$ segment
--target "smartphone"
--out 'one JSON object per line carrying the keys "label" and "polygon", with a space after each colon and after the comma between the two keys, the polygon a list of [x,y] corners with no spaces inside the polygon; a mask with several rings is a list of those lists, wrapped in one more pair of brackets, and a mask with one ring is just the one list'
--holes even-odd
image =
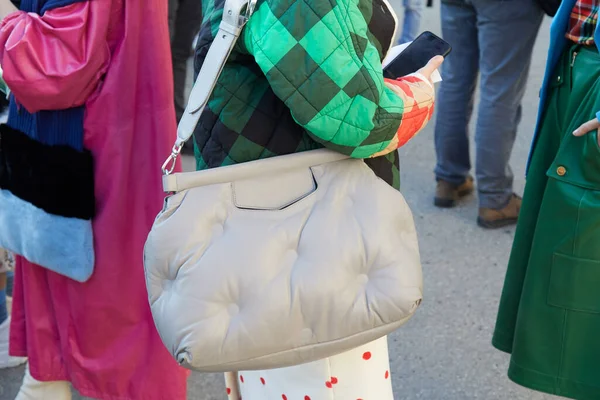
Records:
{"label": "smartphone", "polygon": [[417,71],[426,65],[430,59],[438,55],[446,57],[452,50],[451,46],[445,41],[431,32],[427,31],[420,35],[401,53],[384,68],[384,77],[392,79],[408,75]]}

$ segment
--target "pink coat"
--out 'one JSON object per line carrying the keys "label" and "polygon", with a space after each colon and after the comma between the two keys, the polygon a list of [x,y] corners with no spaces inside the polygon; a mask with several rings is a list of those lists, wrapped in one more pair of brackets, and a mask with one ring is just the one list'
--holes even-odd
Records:
{"label": "pink coat", "polygon": [[86,103],[85,145],[94,154],[97,215],[94,221],[96,262],[94,275],[88,283],[81,284],[55,274],[21,259],[17,260],[11,339],[11,354],[29,357],[32,377],[43,381],[67,380],[86,397],[110,400],[177,400],[186,398],[186,371],[179,367],[164,347],[155,329],[150,312],[143,273],[143,246],[153,221],[162,204],[160,165],[168,154],[175,137],[175,120],[166,0],[89,0],[49,11],[42,17],[21,12],[10,15],[2,23],[0,31],[0,59],[6,79],[19,103],[30,111],[66,108]]}

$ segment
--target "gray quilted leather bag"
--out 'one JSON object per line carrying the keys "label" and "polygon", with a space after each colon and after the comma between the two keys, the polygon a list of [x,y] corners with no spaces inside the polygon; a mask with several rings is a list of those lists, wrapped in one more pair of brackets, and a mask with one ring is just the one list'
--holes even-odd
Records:
{"label": "gray quilted leather bag", "polygon": [[172,174],[172,163],[178,156],[182,143],[190,137],[226,60],[254,5],[244,0],[227,0],[222,24],[193,89],[187,109],[178,129],[178,138],[172,154],[163,167],[165,191],[169,193],[162,211],[157,217],[145,247],[145,271],[152,313],[160,336],[172,355],[186,368],[207,372],[217,372],[277,368],[305,363],[337,354],[379,338],[397,329],[413,315],[422,299],[422,276],[417,238],[411,212],[402,195],[373,174],[363,161],[323,149],[197,172]]}

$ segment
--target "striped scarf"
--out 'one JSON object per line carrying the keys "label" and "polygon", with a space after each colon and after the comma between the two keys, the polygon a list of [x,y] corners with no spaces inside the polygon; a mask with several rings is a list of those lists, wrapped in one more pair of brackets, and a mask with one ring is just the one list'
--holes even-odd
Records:
{"label": "striped scarf", "polygon": [[[86,280],[91,274],[94,262],[92,230],[91,223],[95,210],[93,159],[91,153],[84,148],[84,106],[61,110],[42,111],[30,113],[11,95],[8,123],[0,127],[0,245],[24,257],[30,261],[77,280]],[[20,0],[20,10],[41,15],[50,10],[86,0]]]}

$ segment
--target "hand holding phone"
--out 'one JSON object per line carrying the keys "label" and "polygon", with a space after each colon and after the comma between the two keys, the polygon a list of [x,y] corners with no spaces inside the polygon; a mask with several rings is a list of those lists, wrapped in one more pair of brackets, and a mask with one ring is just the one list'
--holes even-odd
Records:
{"label": "hand holding phone", "polygon": [[437,56],[447,57],[451,50],[451,46],[441,38],[430,32],[426,31],[420,35],[405,49],[390,62],[386,66],[383,71],[386,78],[395,79],[418,71],[423,68]]}

